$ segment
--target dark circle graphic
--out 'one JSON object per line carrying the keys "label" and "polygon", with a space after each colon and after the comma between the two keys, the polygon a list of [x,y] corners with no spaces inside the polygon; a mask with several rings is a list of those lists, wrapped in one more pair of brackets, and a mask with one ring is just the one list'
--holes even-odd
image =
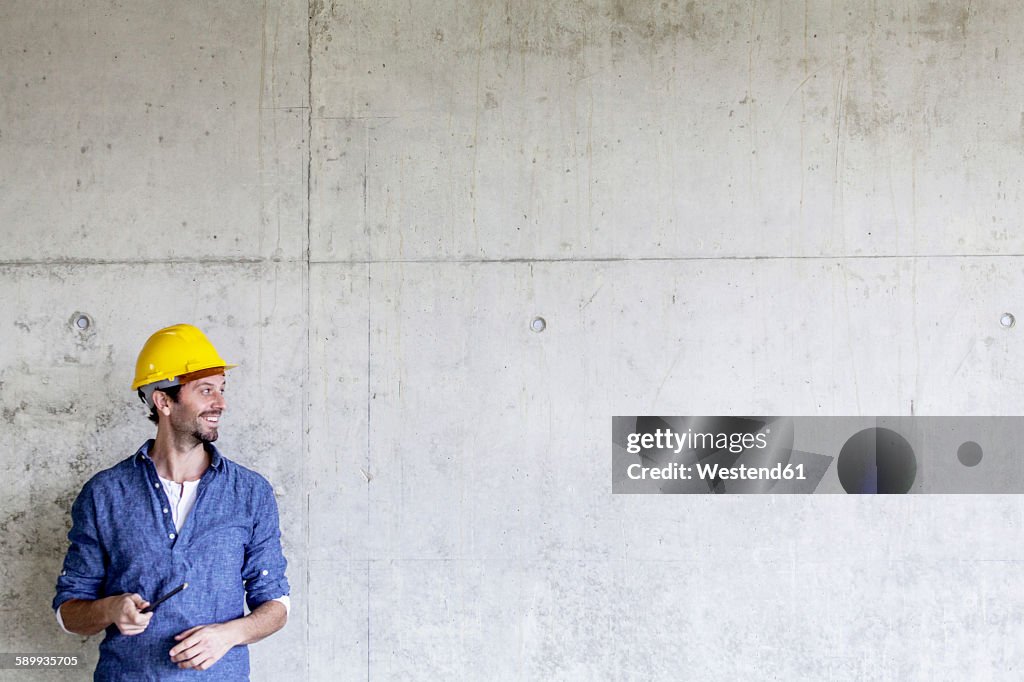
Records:
{"label": "dark circle graphic", "polygon": [[917,462],[913,449],[905,438],[895,431],[885,428],[867,428],[853,435],[842,447],[837,462],[837,472],[842,486],[848,494],[904,494],[909,491],[916,477]]}
{"label": "dark circle graphic", "polygon": [[961,464],[968,467],[973,467],[979,464],[983,456],[983,451],[981,447],[978,443],[971,441],[967,441],[960,445],[957,452],[957,456]]}

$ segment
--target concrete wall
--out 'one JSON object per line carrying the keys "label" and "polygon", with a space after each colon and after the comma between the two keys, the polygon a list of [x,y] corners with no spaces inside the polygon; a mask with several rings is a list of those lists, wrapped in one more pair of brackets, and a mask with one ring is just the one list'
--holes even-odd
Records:
{"label": "concrete wall", "polygon": [[[137,351],[151,330],[182,320],[199,324],[240,368],[233,371],[223,449],[271,478],[278,494],[293,591],[293,615],[286,630],[252,649],[258,679],[534,679],[1015,680],[1024,589],[1024,503],[1013,497],[667,497],[610,495],[610,416],[617,414],[1020,414],[1020,331],[999,326],[1024,285],[1022,215],[1024,7],[1009,0],[876,2],[338,2],[5,2],[0,4],[0,432],[0,586],[4,651],[55,651],[95,658],[96,644],[58,633],[48,606],[64,549],[70,503],[90,474],[125,457],[152,431],[128,386]],[[70,322],[77,312],[92,317],[87,331]]]}

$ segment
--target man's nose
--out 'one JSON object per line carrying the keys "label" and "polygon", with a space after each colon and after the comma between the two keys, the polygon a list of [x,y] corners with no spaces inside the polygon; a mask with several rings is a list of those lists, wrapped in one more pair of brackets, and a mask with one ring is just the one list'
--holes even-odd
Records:
{"label": "man's nose", "polygon": [[217,409],[223,410],[226,409],[226,402],[224,393],[215,393],[213,406]]}

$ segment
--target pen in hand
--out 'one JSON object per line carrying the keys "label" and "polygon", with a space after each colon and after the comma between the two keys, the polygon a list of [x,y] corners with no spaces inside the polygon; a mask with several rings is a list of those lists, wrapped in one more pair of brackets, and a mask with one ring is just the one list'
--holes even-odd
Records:
{"label": "pen in hand", "polygon": [[188,587],[188,583],[185,582],[154,601],[148,606],[141,610],[141,613],[148,613],[153,611],[162,603]]}

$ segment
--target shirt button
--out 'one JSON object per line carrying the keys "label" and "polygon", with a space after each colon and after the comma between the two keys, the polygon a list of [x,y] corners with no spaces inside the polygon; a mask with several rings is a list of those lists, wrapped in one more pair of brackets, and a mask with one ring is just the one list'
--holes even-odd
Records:
{"label": "shirt button", "polygon": [[167,508],[163,508],[163,512],[164,514],[168,513],[168,509]]}
{"label": "shirt button", "polygon": [[66,575],[66,571],[62,570],[61,573],[62,576],[65,576]]}
{"label": "shirt button", "polygon": [[261,574],[265,576],[268,575],[268,570],[262,570]]}
{"label": "shirt button", "polygon": [[161,487],[160,486],[160,484],[158,483],[154,483],[154,487],[157,488]]}
{"label": "shirt button", "polygon": [[169,534],[169,538],[173,540],[177,536],[173,532]]}

